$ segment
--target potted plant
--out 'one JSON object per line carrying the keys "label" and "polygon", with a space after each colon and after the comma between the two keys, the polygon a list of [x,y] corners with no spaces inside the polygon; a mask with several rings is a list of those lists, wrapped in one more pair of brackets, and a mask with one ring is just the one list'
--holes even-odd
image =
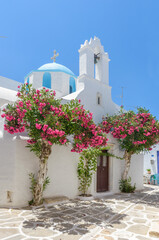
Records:
{"label": "potted plant", "polygon": [[150,174],[151,174],[151,169],[147,169],[147,173]]}

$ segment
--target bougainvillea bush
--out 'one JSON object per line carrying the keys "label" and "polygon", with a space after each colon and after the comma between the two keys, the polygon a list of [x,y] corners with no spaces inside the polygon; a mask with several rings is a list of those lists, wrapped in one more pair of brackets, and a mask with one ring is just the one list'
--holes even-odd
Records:
{"label": "bougainvillea bush", "polygon": [[107,140],[100,127],[95,125],[92,119],[92,114],[85,110],[78,100],[73,100],[69,103],[65,104],[61,104],[61,100],[55,98],[55,91],[43,88],[40,90],[33,89],[31,85],[23,84],[19,89],[17,96],[17,101],[13,104],[8,104],[6,108],[3,111],[2,117],[6,117],[6,122],[3,128],[11,134],[20,133],[26,131],[28,134],[27,147],[36,154],[39,159],[39,171],[36,179],[32,179],[34,183],[32,187],[33,199],[33,204],[37,205],[41,204],[43,197],[43,191],[48,181],[47,174],[47,163],[52,149],[52,145],[56,144],[63,145],[69,142],[68,137],[70,134],[73,138],[72,152],[81,152],[89,147],[95,147],[106,146]]}
{"label": "bougainvillea bush", "polygon": [[106,117],[103,121],[102,123],[103,129],[104,132],[108,133],[110,132],[114,138],[117,138],[121,147],[125,152],[124,154],[125,164],[125,169],[122,178],[125,180],[128,176],[128,172],[130,167],[131,157],[133,154],[137,154],[145,150],[149,151],[154,144],[158,143],[159,139],[159,123],[152,114],[149,113],[149,111],[139,107],[136,114],[134,111],[130,111],[123,113],[123,112],[122,108],[120,113],[116,115]]}

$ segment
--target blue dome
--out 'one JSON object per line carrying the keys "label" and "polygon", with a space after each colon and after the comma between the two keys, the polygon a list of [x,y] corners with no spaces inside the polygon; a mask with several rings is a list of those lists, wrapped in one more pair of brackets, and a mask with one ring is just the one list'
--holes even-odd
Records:
{"label": "blue dome", "polygon": [[39,69],[38,67],[38,71],[50,71],[59,72],[63,72],[67,74],[75,76],[74,75],[74,74],[71,70],[64,66],[60,64],[58,64],[54,62],[53,63],[49,63],[42,65]]}

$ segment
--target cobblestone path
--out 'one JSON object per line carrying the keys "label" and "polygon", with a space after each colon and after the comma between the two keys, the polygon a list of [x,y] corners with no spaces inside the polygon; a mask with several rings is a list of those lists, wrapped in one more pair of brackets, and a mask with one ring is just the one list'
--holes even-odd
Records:
{"label": "cobblestone path", "polygon": [[0,208],[0,239],[7,240],[33,240],[37,239],[42,240],[97,240],[145,240],[154,240],[159,239],[159,187],[153,186],[146,186],[144,191],[133,193],[135,194],[116,194],[107,198],[97,199],[90,201],[69,200],[69,201],[50,206],[45,206],[29,209],[30,208],[22,209],[12,209]]}

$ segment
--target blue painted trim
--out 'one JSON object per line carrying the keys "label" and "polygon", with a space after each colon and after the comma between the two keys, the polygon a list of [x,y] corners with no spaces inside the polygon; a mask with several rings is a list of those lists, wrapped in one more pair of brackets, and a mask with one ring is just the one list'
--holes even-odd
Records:
{"label": "blue painted trim", "polygon": [[50,72],[45,72],[43,75],[43,82],[42,86],[47,88],[51,89],[51,76]]}
{"label": "blue painted trim", "polygon": [[77,77],[78,76],[69,74],[65,71],[59,70],[54,69],[56,70],[34,70],[27,74],[24,78],[24,79],[28,77],[28,76],[34,72],[63,72],[70,76],[74,76],[72,77],[77,78]]}
{"label": "blue painted trim", "polygon": [[[70,93],[72,93],[76,91],[76,85],[75,78],[74,77],[70,77],[69,82],[69,87],[70,85],[69,90]],[[71,87],[71,88],[70,89],[70,87]],[[72,91],[73,92],[71,92],[71,91]]]}

